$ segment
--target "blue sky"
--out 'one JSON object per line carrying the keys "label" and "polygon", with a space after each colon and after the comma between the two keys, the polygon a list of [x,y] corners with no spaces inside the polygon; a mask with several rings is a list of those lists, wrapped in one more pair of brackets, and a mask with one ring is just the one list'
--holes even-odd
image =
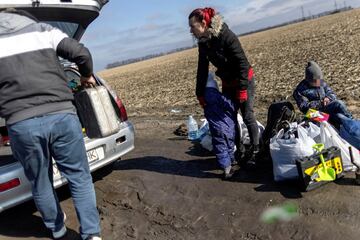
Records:
{"label": "blue sky", "polygon": [[[136,0],[125,1],[119,0],[111,0],[102,10],[99,17],[90,25],[81,41],[92,51],[96,71],[104,69],[107,64],[122,60],[144,56],[155,53],[166,52],[173,49],[193,45],[193,40],[189,32],[187,16],[194,8],[210,6],[216,9],[224,18],[233,31],[237,34],[260,28],[277,24],[302,17],[301,7],[303,7],[305,15],[314,14],[335,8],[335,1],[331,0],[206,0]],[[337,7],[349,6],[360,7],[360,0],[336,0]]]}

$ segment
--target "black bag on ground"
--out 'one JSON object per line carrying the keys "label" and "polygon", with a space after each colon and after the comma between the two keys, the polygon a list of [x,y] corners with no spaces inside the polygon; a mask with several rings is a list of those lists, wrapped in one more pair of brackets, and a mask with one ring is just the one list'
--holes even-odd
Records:
{"label": "black bag on ground", "polygon": [[268,110],[267,121],[265,129],[263,133],[262,138],[264,145],[268,145],[270,141],[271,138],[276,134],[277,134],[280,129],[285,128],[287,127],[286,123],[290,123],[296,121],[296,116],[295,109],[292,103],[286,100],[282,100],[278,101],[275,101],[269,106]]}
{"label": "black bag on ground", "polygon": [[270,151],[269,147],[270,139],[278,133],[282,129],[290,128],[289,123],[296,121],[296,116],[295,109],[293,104],[287,100],[282,99],[280,100],[274,100],[272,104],[270,105],[268,109],[267,122],[262,137],[262,143],[263,143],[261,151],[261,155],[264,163],[271,162]]}

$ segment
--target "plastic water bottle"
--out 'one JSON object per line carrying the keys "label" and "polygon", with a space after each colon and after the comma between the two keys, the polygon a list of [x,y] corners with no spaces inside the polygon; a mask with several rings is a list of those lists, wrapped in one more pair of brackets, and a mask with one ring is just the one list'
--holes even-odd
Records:
{"label": "plastic water bottle", "polygon": [[193,117],[194,116],[190,115],[187,122],[188,134],[188,139],[191,140],[196,140],[198,137],[198,125],[196,121]]}

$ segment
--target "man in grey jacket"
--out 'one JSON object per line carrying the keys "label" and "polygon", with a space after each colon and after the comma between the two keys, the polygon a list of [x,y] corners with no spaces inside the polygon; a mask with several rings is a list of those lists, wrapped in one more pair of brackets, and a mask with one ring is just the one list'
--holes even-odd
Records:
{"label": "man in grey jacket", "polygon": [[25,173],[32,186],[33,198],[47,228],[51,230],[52,234],[55,239],[66,237],[67,231],[64,221],[65,215],[61,208],[53,187],[52,157],[63,175],[68,180],[71,193],[80,224],[80,232],[83,239],[100,239],[100,231],[99,216],[96,206],[95,193],[89,168],[80,124],[72,101],[73,97],[71,91],[67,86],[67,79],[59,61],[58,56],[76,63],[82,76],[81,81],[85,84],[94,83],[92,61],[91,55],[88,49],[59,30],[47,24],[37,22],[33,17],[26,12],[13,10],[0,11],[0,117],[5,118],[11,141],[13,156],[23,165]]}

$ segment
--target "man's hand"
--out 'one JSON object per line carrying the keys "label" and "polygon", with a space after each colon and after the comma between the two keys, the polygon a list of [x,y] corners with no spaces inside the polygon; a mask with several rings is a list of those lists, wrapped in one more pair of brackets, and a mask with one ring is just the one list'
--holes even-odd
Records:
{"label": "man's hand", "polygon": [[326,106],[331,102],[330,98],[326,97],[323,99],[323,105]]}
{"label": "man's hand", "polygon": [[93,76],[87,77],[81,76],[80,81],[81,81],[81,85],[87,87],[96,86],[96,81]]}

